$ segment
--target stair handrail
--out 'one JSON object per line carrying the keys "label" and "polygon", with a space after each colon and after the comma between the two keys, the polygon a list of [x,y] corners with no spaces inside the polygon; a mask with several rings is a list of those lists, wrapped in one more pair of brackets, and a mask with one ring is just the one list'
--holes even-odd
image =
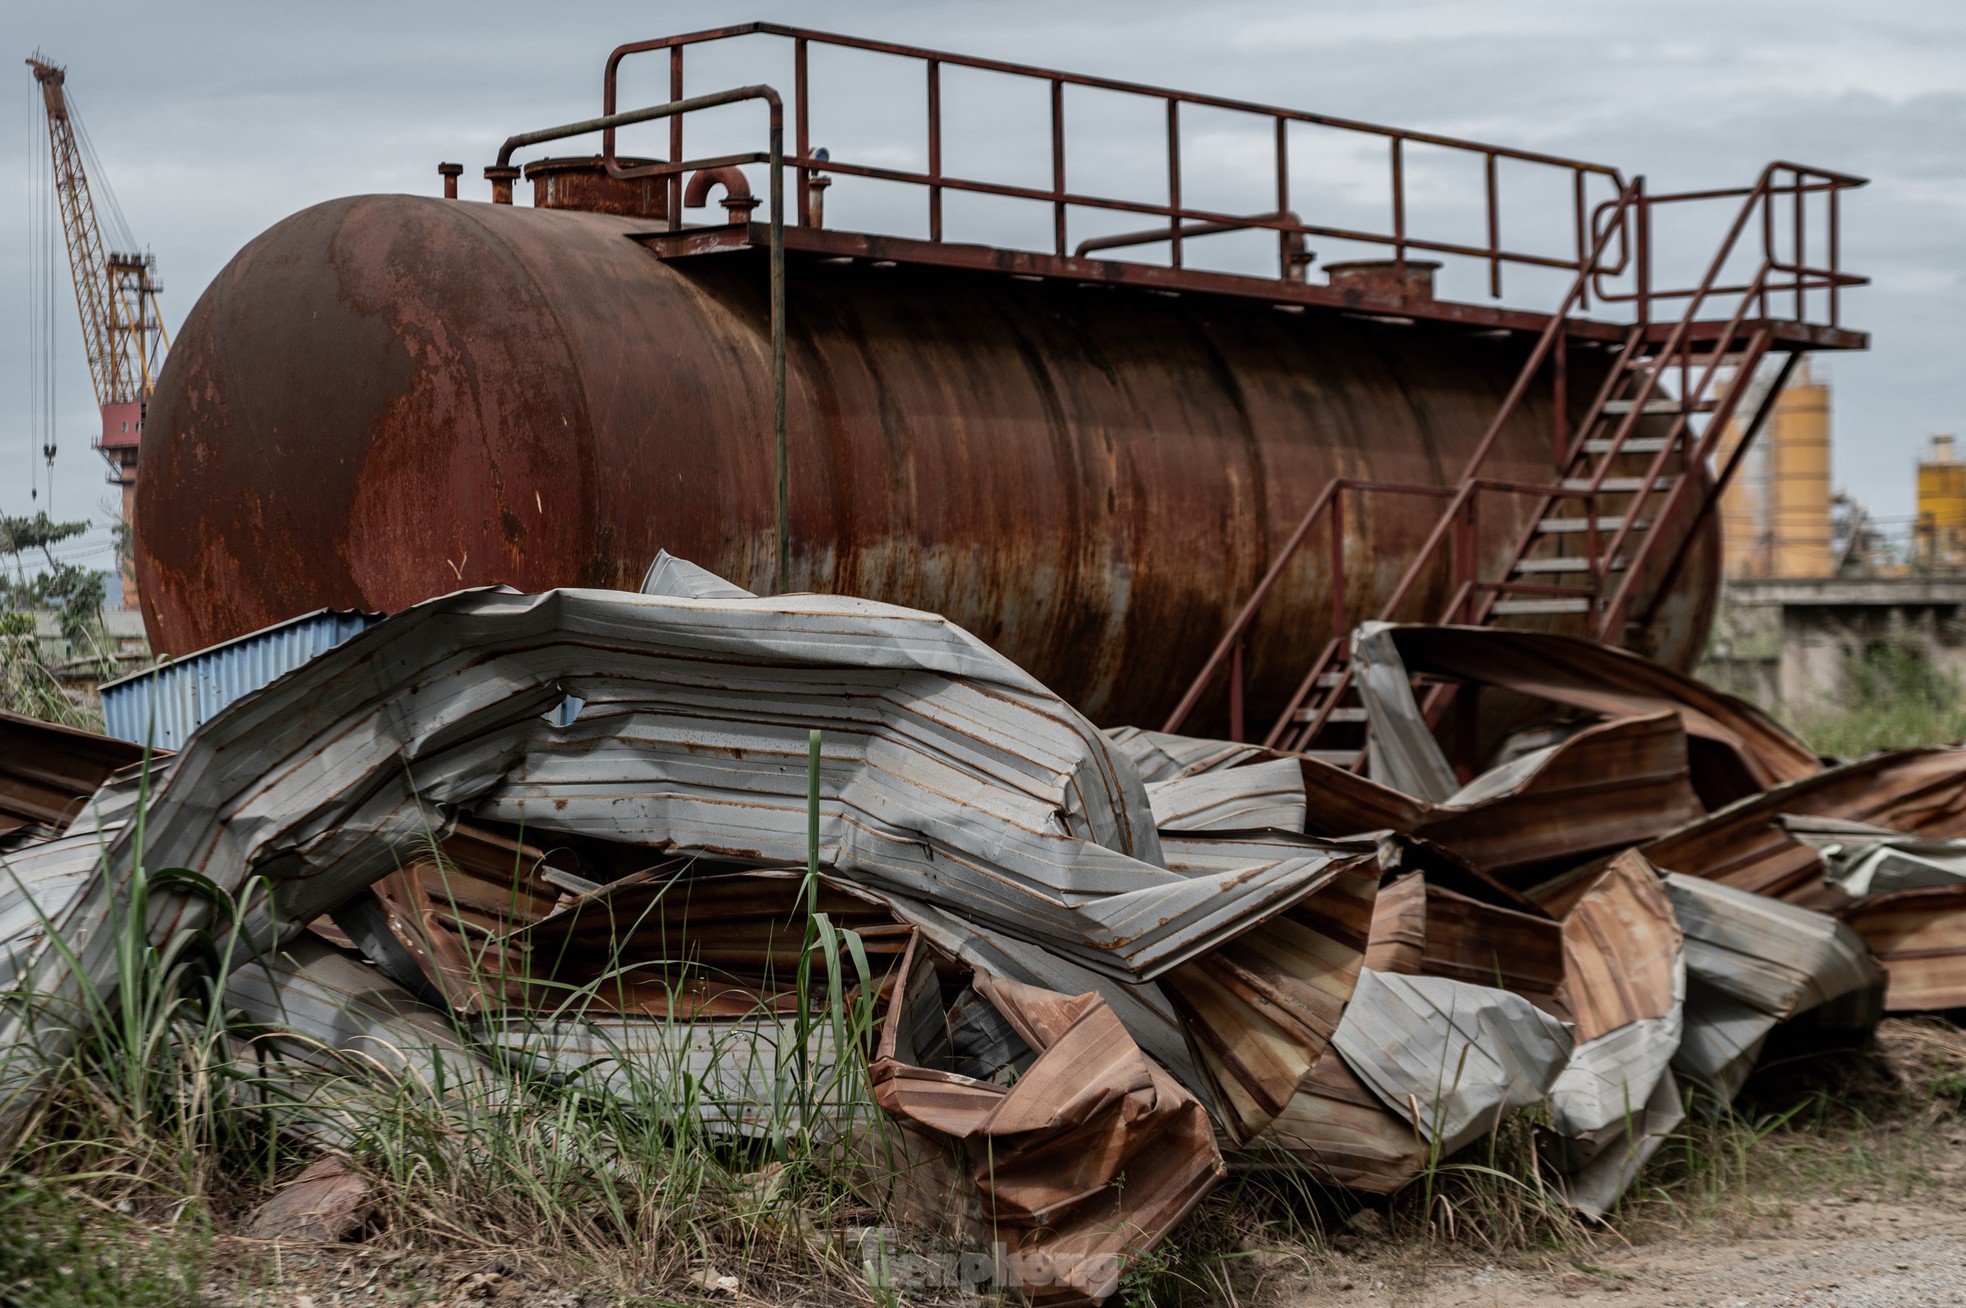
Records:
{"label": "stair handrail", "polygon": [[[1623,442],[1643,413],[1643,409],[1673,359],[1683,354],[1698,316],[1755,210],[1769,205],[1777,174],[1794,166],[1775,162],[1767,167],[1747,195],[1680,318],[1657,355],[1658,365],[1649,369],[1613,442],[1611,451],[1597,468],[1592,489],[1600,485]],[[1608,566],[1630,538],[1676,440],[1687,427],[1694,406],[1703,398],[1753,304],[1764,305],[1770,273],[1778,270],[1774,250],[1764,249],[1764,257],[1753,277],[1739,291],[1739,301],[1693,386],[1682,385],[1679,411],[1660,450],[1653,455],[1603,556]],[[1654,543],[1663,533],[1651,531],[1594,622],[1594,633],[1601,641],[1616,633],[1624,610]],[[1668,493],[1659,518],[1662,525],[1679,505],[1685,483],[1699,474],[1698,458],[1688,457],[1685,474]],[[1712,444],[1707,437],[1718,424],[1709,423],[1700,447]],[[1803,265],[1802,251],[1797,252],[1796,265]]]}
{"label": "stair handrail", "polygon": [[[1643,192],[1642,176],[1622,187],[1613,209],[1612,220],[1604,223],[1568,291],[1551,316],[1502,405],[1461,472],[1460,486],[1379,616],[1383,619],[1403,601],[1427,559],[1431,557],[1471,491],[1467,483],[1475,477],[1567,326],[1571,312],[1587,292],[1592,275],[1615,234],[1622,234],[1630,207]],[[1328,481],[1284,544],[1186,692],[1163,725],[1164,731],[1176,732],[1241,643],[1258,610],[1312,531],[1351,479],[1336,476]],[[1306,682],[1308,688],[1330,661],[1344,634],[1336,631]],[[1287,718],[1302,700],[1303,688],[1283,714]],[[1273,740],[1280,730],[1282,718],[1268,739]],[[1333,576],[1334,589],[1340,586],[1340,578]]]}

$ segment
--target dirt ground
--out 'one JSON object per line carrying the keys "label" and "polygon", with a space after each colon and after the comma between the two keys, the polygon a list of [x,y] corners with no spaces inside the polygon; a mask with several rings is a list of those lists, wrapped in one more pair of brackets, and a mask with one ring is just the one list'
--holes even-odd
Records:
{"label": "dirt ground", "polygon": [[1913,1199],[1862,1196],[1793,1200],[1758,1218],[1751,1232],[1687,1229],[1660,1233],[1643,1243],[1586,1254],[1549,1266],[1516,1266],[1478,1262],[1419,1262],[1399,1252],[1338,1255],[1291,1304],[1295,1308],[1355,1305],[1359,1308],[1536,1308],[1603,1301],[1627,1308],[1883,1308],[1894,1305],[1966,1305],[1966,1149],[1934,1168],[1931,1187]]}

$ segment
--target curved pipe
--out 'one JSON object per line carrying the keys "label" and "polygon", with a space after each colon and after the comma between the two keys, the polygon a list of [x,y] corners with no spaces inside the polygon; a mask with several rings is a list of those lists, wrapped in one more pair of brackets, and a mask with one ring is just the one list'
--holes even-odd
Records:
{"label": "curved pipe", "polygon": [[720,167],[702,168],[693,173],[685,189],[684,206],[688,208],[703,208],[713,187],[723,185],[725,193],[722,202],[732,221],[746,221],[758,202],[740,168],[734,165],[725,165]]}

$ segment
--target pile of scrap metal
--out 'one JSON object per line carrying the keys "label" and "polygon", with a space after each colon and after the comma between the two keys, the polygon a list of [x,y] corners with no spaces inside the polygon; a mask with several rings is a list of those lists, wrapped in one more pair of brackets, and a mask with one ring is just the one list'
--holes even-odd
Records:
{"label": "pile of scrap metal", "polygon": [[[145,771],[65,733],[22,743],[68,791],[41,799],[0,856],[0,976],[39,995],[114,994],[113,916],[139,866],[193,868],[236,897],[257,961],[236,971],[230,997],[289,1059],[438,1084],[446,1062],[527,1068],[622,1095],[683,1083],[709,1129],[759,1136],[804,1113],[843,1133],[886,1117],[911,1161],[967,1190],[954,1219],[1038,1303],[1097,1302],[1233,1168],[1294,1168],[1359,1191],[1388,1194],[1522,1109],[1537,1108],[1563,1195],[1590,1215],[1610,1207],[1696,1095],[1727,1103],[1770,1041],[1861,1041],[1883,1010],[1966,1004],[1966,750],[1914,750],[1829,769],[1765,714],[1638,657],[1568,638],[1492,630],[1369,626],[1354,641],[1372,743],[1368,778],[1311,757],[1127,728],[1102,731],[980,641],[938,616],[847,597],[756,597],[665,555],[641,592],[465,590],[386,618],[225,706]],[[814,924],[832,933],[835,1014],[856,1005],[866,1025],[807,1020]],[[211,921],[211,900],[160,888],[148,907],[153,939]],[[7,1007],[0,1042],[24,1039],[18,1005]]]}

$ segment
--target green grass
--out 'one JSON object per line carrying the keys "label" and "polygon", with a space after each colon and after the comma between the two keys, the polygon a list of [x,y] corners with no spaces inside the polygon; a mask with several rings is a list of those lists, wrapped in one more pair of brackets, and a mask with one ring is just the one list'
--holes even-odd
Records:
{"label": "green grass", "polygon": [[196,1218],[180,1221],[167,1231],[100,1209],[70,1192],[18,1175],[0,1178],[0,1302],[19,1308],[156,1308],[200,1302],[209,1248],[208,1233]]}
{"label": "green grass", "polygon": [[1935,665],[1922,648],[1906,643],[1889,643],[1871,648],[1846,662],[1840,689],[1832,701],[1802,709],[1794,714],[1794,726],[1816,752],[1831,757],[1856,758],[1884,749],[1948,743],[1966,738],[1966,689],[1955,674]]}

